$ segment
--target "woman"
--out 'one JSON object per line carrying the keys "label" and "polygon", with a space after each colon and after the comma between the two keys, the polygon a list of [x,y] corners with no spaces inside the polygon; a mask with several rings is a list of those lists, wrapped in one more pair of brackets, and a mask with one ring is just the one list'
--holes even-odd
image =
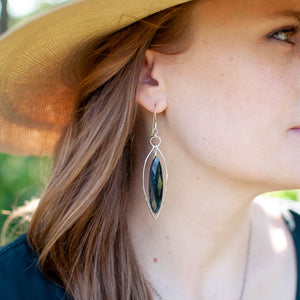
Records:
{"label": "woman", "polygon": [[53,172],[29,227],[28,234],[2,249],[0,259],[1,289],[7,299],[153,299],[300,299],[297,260],[299,229],[298,205],[261,200],[253,201],[254,196],[271,190],[299,188],[300,106],[300,3],[294,0],[266,1],[256,0],[166,1],[130,0],[118,2],[86,0],[72,3],[44,16],[4,37],[0,43],[0,51],[5,54],[1,62],[1,101],[7,106],[3,120],[3,150],[42,153],[50,149],[61,133],[55,148]]}

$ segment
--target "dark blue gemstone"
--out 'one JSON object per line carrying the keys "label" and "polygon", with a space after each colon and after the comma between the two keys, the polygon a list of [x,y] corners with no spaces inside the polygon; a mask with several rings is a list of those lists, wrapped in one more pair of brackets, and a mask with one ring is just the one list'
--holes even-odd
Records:
{"label": "dark blue gemstone", "polygon": [[153,160],[150,168],[149,181],[149,199],[151,208],[154,213],[157,213],[161,207],[163,190],[163,181],[162,170],[160,162],[157,156],[155,156]]}

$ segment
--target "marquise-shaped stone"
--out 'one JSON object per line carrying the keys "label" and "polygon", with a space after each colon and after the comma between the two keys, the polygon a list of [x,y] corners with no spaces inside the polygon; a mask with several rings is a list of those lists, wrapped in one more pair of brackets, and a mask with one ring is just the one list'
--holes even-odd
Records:
{"label": "marquise-shaped stone", "polygon": [[149,199],[151,208],[154,213],[158,213],[159,210],[161,206],[162,201],[163,189],[163,178],[161,164],[157,156],[155,156],[151,164],[149,178]]}

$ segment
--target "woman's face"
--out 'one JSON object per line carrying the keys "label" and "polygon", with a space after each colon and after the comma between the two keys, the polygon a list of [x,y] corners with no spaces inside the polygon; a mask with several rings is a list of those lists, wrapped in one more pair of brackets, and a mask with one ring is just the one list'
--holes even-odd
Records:
{"label": "woman's face", "polygon": [[169,137],[177,143],[182,152],[194,161],[196,166],[203,166],[239,180],[247,182],[258,182],[272,188],[300,188],[300,0],[203,0],[197,4],[193,13],[194,41],[187,52],[174,56],[169,56],[164,60],[165,84],[167,89],[168,107],[166,111],[166,124]]}

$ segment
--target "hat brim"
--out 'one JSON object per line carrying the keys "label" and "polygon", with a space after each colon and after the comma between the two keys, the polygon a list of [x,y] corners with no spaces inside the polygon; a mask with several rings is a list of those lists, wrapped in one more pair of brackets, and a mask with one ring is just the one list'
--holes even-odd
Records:
{"label": "hat brim", "polygon": [[140,19],[167,8],[186,2],[191,0],[82,0],[70,2],[35,18],[24,25],[16,27],[1,36],[0,44],[0,151],[16,154],[35,155],[46,155],[51,154],[61,132],[69,119],[75,94],[75,87],[69,82],[63,67],[69,53],[86,42],[114,32],[131,24]]}

